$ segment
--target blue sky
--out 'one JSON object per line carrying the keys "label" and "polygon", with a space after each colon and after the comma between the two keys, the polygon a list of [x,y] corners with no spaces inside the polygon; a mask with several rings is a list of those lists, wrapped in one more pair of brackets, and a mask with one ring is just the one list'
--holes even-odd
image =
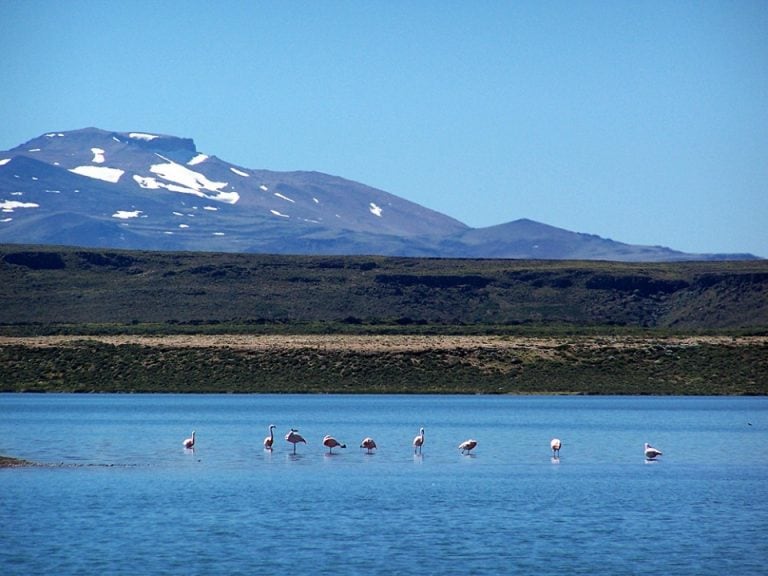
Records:
{"label": "blue sky", "polygon": [[768,258],[768,1],[635,2],[404,2],[179,1],[147,2],[0,0],[0,149],[7,149],[46,132],[93,126],[109,130],[154,132],[194,138],[199,150],[248,168],[320,171],[367,183],[479,227],[525,218],[635,244],[658,244],[690,252],[751,252]]}

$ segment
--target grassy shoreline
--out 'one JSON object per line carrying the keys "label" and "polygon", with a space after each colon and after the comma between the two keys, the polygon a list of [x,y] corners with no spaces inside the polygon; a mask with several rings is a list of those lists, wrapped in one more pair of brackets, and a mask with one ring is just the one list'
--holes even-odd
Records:
{"label": "grassy shoreline", "polygon": [[247,334],[79,335],[0,337],[0,392],[282,393],[390,393],[676,395],[768,395],[768,336],[626,334],[534,336],[392,334],[388,335]]}
{"label": "grassy shoreline", "polygon": [[0,245],[0,294],[7,305],[0,308],[0,392],[370,393],[768,395],[768,261],[649,263],[448,259],[126,251],[58,247]]}

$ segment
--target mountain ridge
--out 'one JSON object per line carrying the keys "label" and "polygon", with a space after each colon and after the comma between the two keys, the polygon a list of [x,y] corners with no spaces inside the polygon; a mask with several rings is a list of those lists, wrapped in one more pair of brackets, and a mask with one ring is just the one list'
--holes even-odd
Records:
{"label": "mountain ridge", "polygon": [[71,245],[96,248],[330,255],[364,255],[464,258],[569,259],[661,262],[665,261],[759,259],[751,254],[690,254],[660,246],[636,246],[580,232],[573,232],[524,218],[484,228],[472,228],[458,220],[385,191],[337,176],[311,171],[282,172],[247,168],[198,151],[193,139],[145,132],[111,132],[94,127],[76,130],[46,133],[0,154],[0,243]]}
{"label": "mountain ridge", "polygon": [[716,262],[640,263],[546,260],[400,258],[375,256],[300,256],[265,254],[107,250],[0,244],[0,298],[10,304],[0,308],[0,330],[46,330],[49,325],[115,325],[119,331],[135,324],[160,324],[170,331],[200,325],[221,326],[222,331],[266,325],[301,331],[310,326],[344,326],[376,331],[378,327],[419,327],[458,331],[498,329],[504,332],[525,328],[606,329],[698,331],[747,330],[764,335],[768,322],[768,260]]}

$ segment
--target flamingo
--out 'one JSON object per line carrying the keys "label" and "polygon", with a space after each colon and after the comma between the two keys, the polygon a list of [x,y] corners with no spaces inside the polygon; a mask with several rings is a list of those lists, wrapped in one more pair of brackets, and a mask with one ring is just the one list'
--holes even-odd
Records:
{"label": "flamingo", "polygon": [[299,434],[297,430],[292,428],[285,436],[285,440],[293,444],[293,453],[296,454],[296,443],[302,443],[307,444],[306,440]]}
{"label": "flamingo", "polygon": [[425,439],[424,436],[424,429],[422,426],[418,435],[413,439],[414,453],[418,452],[419,454],[421,453],[423,444]]}
{"label": "flamingo", "polygon": [[183,441],[183,445],[185,449],[193,449],[195,444],[195,431],[193,430],[191,437],[188,438]]}
{"label": "flamingo", "polygon": [[465,453],[470,454],[472,449],[474,449],[477,445],[477,441],[473,439],[468,439],[460,444],[458,447],[461,451],[463,455]]}
{"label": "flamingo", "polygon": [[330,435],[326,435],[323,439],[323,445],[329,448],[329,454],[332,454],[332,449],[335,447],[346,448],[345,444],[341,443],[336,439]]}
{"label": "flamingo", "polygon": [[551,441],[550,445],[553,452],[553,457],[557,458],[558,456],[559,458],[559,452],[562,445],[561,439],[557,438],[553,438]]}
{"label": "flamingo", "polygon": [[360,447],[366,449],[368,454],[371,454],[373,450],[377,448],[375,441],[371,437],[367,437],[362,440]]}
{"label": "flamingo", "polygon": [[264,438],[263,443],[264,449],[271,451],[273,446],[274,436],[273,430],[277,427],[273,424],[269,425],[269,436]]}
{"label": "flamingo", "polygon": [[653,447],[650,444],[646,443],[644,445],[644,452],[646,459],[651,460],[655,459],[658,456],[662,455],[661,451]]}

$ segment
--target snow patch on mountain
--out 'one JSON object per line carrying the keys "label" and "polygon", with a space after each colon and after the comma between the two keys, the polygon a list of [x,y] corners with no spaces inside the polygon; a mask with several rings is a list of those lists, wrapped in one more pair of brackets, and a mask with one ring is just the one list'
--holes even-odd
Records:
{"label": "snow patch on mountain", "polygon": [[141,133],[134,132],[129,134],[129,138],[147,141],[151,141],[158,138],[158,136],[153,134]]}
{"label": "snow patch on mountain", "polygon": [[105,152],[103,149],[99,148],[91,148],[91,152],[92,152],[94,156],[92,162],[95,163],[103,163],[105,160],[105,155],[104,157]]}
{"label": "snow patch on mountain", "polygon": [[371,202],[369,205],[369,209],[371,213],[378,217],[382,217],[382,208],[375,204],[375,203]]}
{"label": "snow patch on mountain", "polygon": [[157,189],[164,188],[168,189],[170,186],[163,184],[159,183],[156,178],[152,177],[144,177],[137,175],[133,175],[133,179],[141,188],[148,189]]}
{"label": "snow patch on mountain", "polygon": [[9,158],[6,158],[8,159],[0,159],[0,166],[6,165],[7,164],[13,159]]}
{"label": "snow patch on mountain", "polygon": [[279,198],[287,201],[293,203],[295,203],[296,202],[292,199],[280,193],[276,192],[273,195]]}
{"label": "snow patch on mountain", "polygon": [[130,211],[118,210],[111,216],[114,218],[123,219],[127,219],[138,218],[142,214],[141,210]]}
{"label": "snow patch on mountain", "polygon": [[200,153],[187,162],[188,167],[189,166],[193,166],[201,163],[208,159],[209,157],[208,155]]}
{"label": "snow patch on mountain", "polygon": [[117,183],[124,173],[124,170],[116,168],[112,168],[103,166],[79,166],[68,170],[71,172],[79,175],[112,183]]}
{"label": "snow patch on mountain", "polygon": [[289,218],[289,216],[285,214],[279,212],[279,211],[271,209],[270,211],[273,215],[284,218]]}
{"label": "snow patch on mountain", "polygon": [[39,204],[30,202],[21,202],[13,200],[9,201],[4,201],[0,202],[0,210],[7,213],[12,212],[16,209],[23,208],[40,208]]}
{"label": "snow patch on mountain", "polygon": [[244,177],[249,177],[249,173],[248,175],[246,172],[240,170],[233,167],[228,168],[235,174]]}
{"label": "snow patch on mountain", "polygon": [[169,162],[160,164],[155,164],[150,167],[150,172],[156,174],[166,180],[177,183],[187,188],[199,191],[206,190],[218,193],[229,184],[226,182],[218,182],[209,180],[205,175],[191,170],[170,160]]}
{"label": "snow patch on mountain", "polygon": [[174,162],[156,153],[156,155],[167,162],[152,165],[149,170],[165,182],[161,181],[154,177],[148,176],[134,175],[133,179],[140,187],[148,189],[166,189],[170,191],[198,196],[207,199],[232,204],[237,203],[240,197],[237,192],[226,192],[221,190],[227,186],[228,182],[218,182],[209,180],[206,176]]}

